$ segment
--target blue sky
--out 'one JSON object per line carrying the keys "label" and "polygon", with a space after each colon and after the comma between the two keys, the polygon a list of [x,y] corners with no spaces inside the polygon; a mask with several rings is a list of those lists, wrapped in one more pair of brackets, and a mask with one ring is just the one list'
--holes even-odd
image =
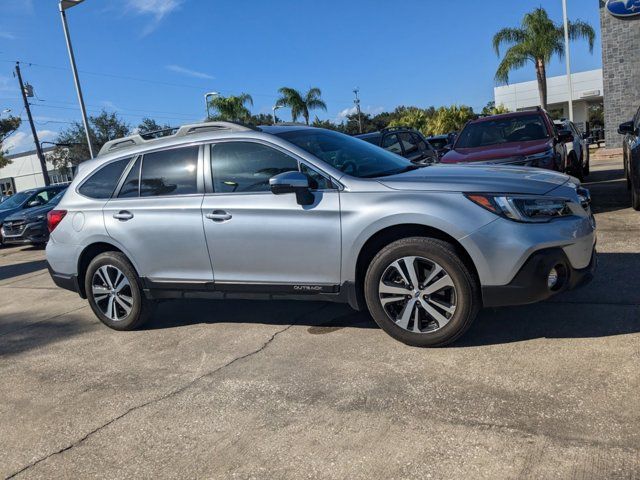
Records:
{"label": "blue sky", "polygon": [[[404,105],[422,106],[464,103],[479,109],[493,98],[494,74],[499,61],[491,47],[492,35],[504,26],[518,26],[523,14],[542,4],[554,19],[561,21],[561,0],[342,0],[88,0],[67,12],[86,102],[90,113],[112,109],[134,126],[145,115],[176,125],[205,117],[203,93],[214,90],[225,94],[250,93],[254,100],[253,113],[270,113],[281,85],[304,89],[314,85],[321,88],[329,111],[317,113],[320,118],[339,119],[353,104],[353,87],[360,87],[363,110],[374,113]],[[3,0],[0,9],[0,110],[8,108],[26,118],[12,72],[15,60],[23,61],[23,78],[34,86],[33,112],[43,140],[50,140],[79,116],[56,0]],[[597,0],[568,0],[570,18],[589,21],[596,29],[599,36],[592,56],[584,41],[572,44],[573,71],[583,71],[601,67],[600,32]],[[34,148],[25,124],[8,144],[12,153]],[[532,66],[512,74],[512,83],[536,78]],[[555,59],[549,67],[549,75],[563,74],[565,65]]]}

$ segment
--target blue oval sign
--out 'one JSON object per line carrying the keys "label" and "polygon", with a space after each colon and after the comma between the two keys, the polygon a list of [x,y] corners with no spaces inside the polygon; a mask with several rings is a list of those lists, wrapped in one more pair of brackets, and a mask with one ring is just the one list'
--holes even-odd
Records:
{"label": "blue oval sign", "polygon": [[607,0],[606,7],[609,13],[617,17],[629,17],[636,16],[640,15],[640,0]]}

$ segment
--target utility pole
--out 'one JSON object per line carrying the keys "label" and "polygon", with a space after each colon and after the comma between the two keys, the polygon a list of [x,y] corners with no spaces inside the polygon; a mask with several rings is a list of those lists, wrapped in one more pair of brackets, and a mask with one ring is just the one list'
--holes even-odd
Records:
{"label": "utility pole", "polygon": [[562,0],[563,12],[564,33],[565,47],[566,66],[567,76],[569,95],[569,118],[571,122],[574,118],[573,103],[573,89],[571,73],[571,62],[570,51],[569,36],[568,25],[567,2],[566,0]]}
{"label": "utility pole", "polygon": [[362,122],[360,103],[359,94],[359,88],[355,88],[353,91],[355,95],[355,97],[354,104],[355,104],[358,116],[359,133],[361,134],[363,133]]}
{"label": "utility pole", "polygon": [[[19,62],[16,62],[15,72],[19,82],[20,89],[23,99],[25,108],[32,132],[36,148],[37,155],[40,163],[45,185],[46,186],[50,186],[50,179],[47,168],[46,163],[38,137],[35,125],[32,116],[28,100],[27,89],[23,83]],[[32,89],[30,85],[29,96],[33,96]]]}

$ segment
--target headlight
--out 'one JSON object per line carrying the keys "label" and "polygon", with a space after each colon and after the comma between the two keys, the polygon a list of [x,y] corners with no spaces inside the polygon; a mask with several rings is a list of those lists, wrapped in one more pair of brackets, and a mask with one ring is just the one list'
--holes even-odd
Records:
{"label": "headlight", "polygon": [[555,218],[570,216],[578,213],[573,209],[579,206],[568,199],[536,196],[506,195],[474,194],[467,194],[466,197],[478,205],[496,214],[509,219],[520,222],[532,222],[537,223],[548,222]]}
{"label": "headlight", "polygon": [[536,154],[531,155],[524,157],[524,160],[528,166],[539,167],[544,167],[548,168],[552,167],[555,160],[555,151],[553,148],[549,148],[549,149],[543,152]]}

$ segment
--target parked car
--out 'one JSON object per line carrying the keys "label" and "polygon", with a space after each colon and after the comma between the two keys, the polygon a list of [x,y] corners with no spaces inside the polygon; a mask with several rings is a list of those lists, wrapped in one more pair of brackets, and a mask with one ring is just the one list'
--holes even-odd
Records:
{"label": "parked car", "polygon": [[6,200],[10,198],[10,195],[0,195],[0,204],[4,202]]}
{"label": "parked car", "polygon": [[565,143],[567,154],[567,163],[572,166],[572,173],[581,180],[590,173],[590,162],[589,139],[589,135],[580,131],[576,125],[570,120],[565,119],[554,122],[557,130],[565,130],[571,132],[573,137],[572,141]]}
{"label": "parked car", "polygon": [[439,157],[440,158],[446,154],[451,148],[452,144],[455,140],[455,135],[451,134],[441,135],[427,137],[427,140],[433,147],[437,152]]}
{"label": "parked car", "polygon": [[467,123],[457,138],[453,148],[441,159],[442,163],[452,164],[456,163],[495,164],[538,167],[573,174],[579,173],[572,170],[567,161],[566,142],[573,141],[573,134],[566,130],[558,131],[548,113],[539,107],[535,110],[509,113],[478,118]]}
{"label": "parked car", "polygon": [[80,293],[103,324],[118,330],[134,329],[149,317],[154,300],[256,294],[344,302],[359,310],[367,308],[379,326],[396,339],[414,346],[443,346],[463,335],[481,307],[523,304],[539,301],[589,282],[595,267],[595,227],[590,210],[588,193],[564,174],[515,168],[444,166],[423,167],[361,140],[333,131],[303,126],[246,127],[225,121],[183,126],[173,136],[150,140],[137,136],[107,142],[96,159],[85,162],[59,205],[48,214],[50,239],[45,250],[52,278],[57,285]]}
{"label": "parked car", "polygon": [[402,156],[419,165],[437,163],[439,158],[436,151],[419,131],[414,129],[402,127],[391,127],[378,132],[369,133],[355,136],[358,138]]}
{"label": "parked car", "polygon": [[59,193],[43,206],[31,208],[23,209],[5,218],[1,228],[1,235],[5,244],[23,244],[44,245],[48,241],[49,235],[47,219],[48,212],[54,209],[64,195],[66,189],[62,189]]}
{"label": "parked car", "polygon": [[627,187],[631,192],[632,207],[636,210],[640,210],[640,109],[638,109],[632,121],[621,124],[618,131],[620,134],[624,135],[623,144],[624,166],[627,183]]}
{"label": "parked car", "polygon": [[15,213],[28,209],[42,206],[46,204],[62,190],[67,187],[62,185],[44,187],[27,190],[14,194],[7,200],[0,204],[0,246],[4,243],[1,229],[6,218]]}

